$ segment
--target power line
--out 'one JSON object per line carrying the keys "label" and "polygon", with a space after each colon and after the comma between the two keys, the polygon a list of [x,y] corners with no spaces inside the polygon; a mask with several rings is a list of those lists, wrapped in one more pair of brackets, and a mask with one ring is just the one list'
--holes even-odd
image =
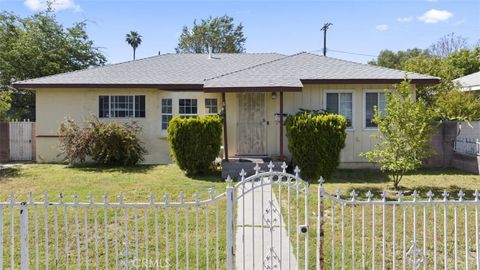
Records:
{"label": "power line", "polygon": [[[329,51],[339,53],[354,55],[369,57],[373,57],[377,58],[378,56],[379,55],[364,54],[362,53],[350,52],[339,50],[329,49],[326,51]],[[321,52],[322,50],[321,48],[320,50],[315,50],[310,52]]]}

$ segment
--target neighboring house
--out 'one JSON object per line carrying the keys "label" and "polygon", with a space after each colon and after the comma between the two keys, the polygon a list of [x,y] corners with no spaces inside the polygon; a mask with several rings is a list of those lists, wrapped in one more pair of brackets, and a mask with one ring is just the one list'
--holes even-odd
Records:
{"label": "neighboring house", "polygon": [[[268,156],[272,157],[289,156],[286,137],[281,119],[302,109],[324,109],[344,115],[348,121],[346,145],[341,154],[342,166],[355,167],[365,166],[368,162],[359,154],[373,148],[375,142],[370,136],[377,130],[372,120],[375,106],[385,107],[384,90],[392,88],[392,84],[401,82],[406,74],[402,71],[356,63],[308,53],[300,53],[288,56],[274,53],[245,53],[241,54],[168,54],[122,63],[24,81],[15,83],[16,88],[29,88],[36,91],[37,146],[37,162],[59,162],[57,131],[60,123],[68,116],[79,122],[92,113],[103,119],[119,121],[134,120],[143,126],[142,139],[149,150],[144,163],[171,163],[170,152],[166,138],[168,122],[174,115],[189,116],[216,114],[224,107],[226,115],[225,151],[229,157],[248,156]],[[408,77],[414,85],[436,83],[438,78],[409,72]]]}
{"label": "neighboring house", "polygon": [[458,82],[461,86],[462,91],[479,91],[480,89],[480,71],[475,73],[471,74],[455,79],[454,82]]}

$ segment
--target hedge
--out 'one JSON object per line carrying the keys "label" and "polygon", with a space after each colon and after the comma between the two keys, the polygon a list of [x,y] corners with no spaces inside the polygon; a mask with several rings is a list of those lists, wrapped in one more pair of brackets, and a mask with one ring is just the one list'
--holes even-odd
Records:
{"label": "hedge", "polygon": [[168,131],[168,140],[171,151],[172,158],[180,168],[188,174],[202,174],[209,171],[214,161],[218,157],[220,150],[223,125],[220,117],[216,116],[206,116],[202,118],[198,117],[184,118],[176,116],[169,122]]}
{"label": "hedge", "polygon": [[338,165],[341,149],[345,148],[346,131],[347,123],[344,117],[336,114],[313,114],[306,112],[301,112],[294,115],[288,116],[286,120],[286,133],[288,140],[288,147],[292,155],[292,163],[298,166],[301,170],[301,177],[305,180],[314,182],[318,180],[320,176],[328,178]]}

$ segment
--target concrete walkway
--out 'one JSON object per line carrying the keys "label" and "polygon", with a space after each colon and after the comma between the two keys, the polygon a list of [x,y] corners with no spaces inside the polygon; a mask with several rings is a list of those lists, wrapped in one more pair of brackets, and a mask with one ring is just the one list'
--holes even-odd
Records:
{"label": "concrete walkway", "polygon": [[[260,187],[245,194],[244,198],[237,199],[237,213],[236,220],[237,226],[236,236],[235,259],[236,269],[297,269],[297,261],[294,255],[294,250],[287,235],[287,226],[278,210],[280,208],[277,200],[273,194],[273,202],[270,201],[271,190],[271,186],[263,186],[263,202],[262,199],[262,190]],[[270,225],[271,215],[273,215],[273,238],[270,229]],[[245,186],[245,191],[250,190],[252,184],[248,182]],[[238,188],[237,196],[242,195],[242,186]],[[272,258],[270,250],[272,246],[273,250],[273,256]],[[262,258],[262,242],[264,253]],[[273,214],[270,213],[270,209],[273,209]],[[262,203],[264,210],[262,214]]]}

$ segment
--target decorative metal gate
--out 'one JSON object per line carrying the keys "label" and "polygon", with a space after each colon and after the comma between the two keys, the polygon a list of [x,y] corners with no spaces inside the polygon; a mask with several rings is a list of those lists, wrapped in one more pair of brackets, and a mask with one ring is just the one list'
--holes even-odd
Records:
{"label": "decorative metal gate", "polygon": [[[268,172],[261,172],[258,165],[254,167],[255,175],[246,178],[243,169],[240,175],[240,182],[233,187],[227,188],[227,213],[235,213],[234,208],[238,211],[235,219],[231,214],[227,219],[227,240],[232,240],[227,245],[227,250],[234,251],[235,261],[227,258],[227,262],[234,263],[237,269],[299,269],[303,267],[309,269],[308,227],[308,183],[300,179],[298,167],[295,171],[296,175],[286,174],[286,163],[282,167],[282,172],[273,171],[274,165],[270,162]],[[233,269],[233,265],[229,265],[229,269]]]}

